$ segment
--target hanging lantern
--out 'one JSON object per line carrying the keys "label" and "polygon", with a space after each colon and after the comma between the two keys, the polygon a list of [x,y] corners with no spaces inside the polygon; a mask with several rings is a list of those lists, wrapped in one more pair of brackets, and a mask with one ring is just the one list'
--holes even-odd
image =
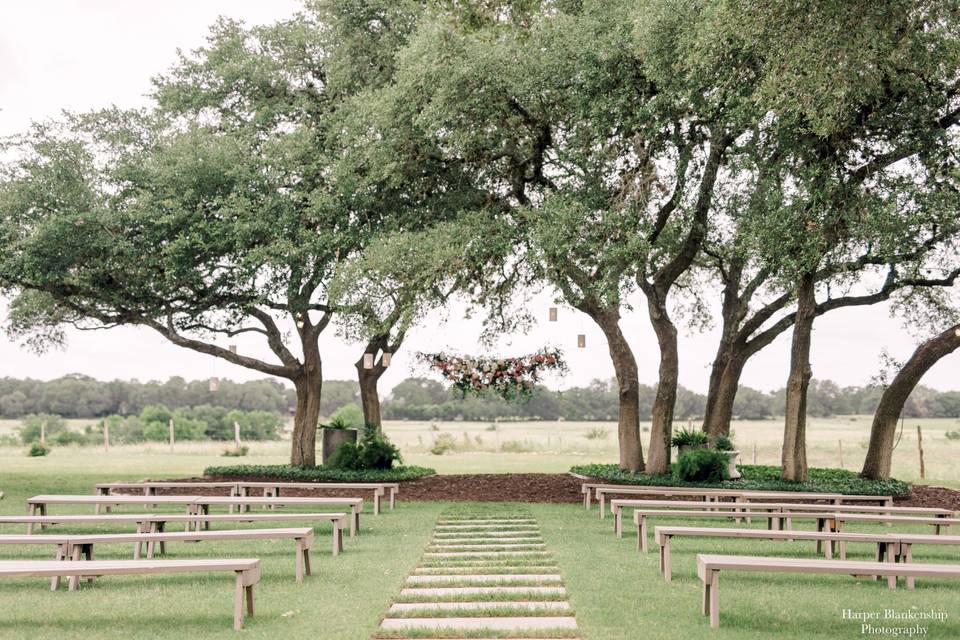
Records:
{"label": "hanging lantern", "polygon": [[219,377],[211,377],[209,383],[209,392],[215,392],[219,390],[220,382]]}
{"label": "hanging lantern", "polygon": [[365,353],[363,357],[363,369],[372,369],[374,361],[374,354],[370,353]]}
{"label": "hanging lantern", "polygon": [[236,354],[237,352],[237,346],[233,344],[232,344],[228,346],[229,350],[232,354]]}
{"label": "hanging lantern", "polygon": [[549,310],[549,321],[552,322],[556,322],[558,319],[558,309],[555,307],[551,307]]}
{"label": "hanging lantern", "polygon": [[578,348],[585,348],[586,346],[586,338],[585,334],[578,334],[577,339],[577,344]]}
{"label": "hanging lantern", "polygon": [[392,357],[392,353],[388,352],[383,352],[381,359],[381,363],[383,367],[389,367],[391,362]]}

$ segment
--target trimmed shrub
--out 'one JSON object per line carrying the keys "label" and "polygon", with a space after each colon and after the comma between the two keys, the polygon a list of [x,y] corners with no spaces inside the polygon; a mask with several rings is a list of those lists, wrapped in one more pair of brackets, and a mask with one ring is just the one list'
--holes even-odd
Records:
{"label": "trimmed shrub", "polygon": [[238,447],[234,447],[224,450],[221,456],[228,457],[245,457],[249,452],[249,447],[244,445]]}
{"label": "trimmed shrub", "polygon": [[48,446],[39,442],[33,442],[26,453],[30,457],[41,457],[45,456],[49,454],[52,449]]}
{"label": "trimmed shrub", "polygon": [[334,469],[351,470],[363,470],[360,450],[357,444],[353,442],[348,441],[341,444],[327,462],[327,466]]}
{"label": "trimmed shrub", "polygon": [[673,468],[673,475],[675,479],[690,482],[717,482],[727,479],[728,456],[720,451],[709,449],[694,449],[679,456],[677,463]]}
{"label": "trimmed shrub", "polygon": [[298,467],[287,465],[237,465],[208,467],[204,472],[205,477],[252,479],[259,478],[285,481],[320,482],[393,482],[409,480],[435,475],[436,470],[415,466],[401,466],[386,470],[376,469],[355,470],[330,468],[330,466]]}
{"label": "trimmed shrub", "polygon": [[436,436],[430,450],[431,454],[436,455],[441,455],[456,450],[456,442],[453,436],[447,433],[443,433]]}
{"label": "trimmed shrub", "polygon": [[47,439],[51,438],[56,434],[66,430],[66,423],[63,418],[57,415],[45,414],[31,414],[24,417],[21,422],[21,426],[19,430],[21,440],[23,444],[28,444],[40,441],[41,431],[41,425]]}

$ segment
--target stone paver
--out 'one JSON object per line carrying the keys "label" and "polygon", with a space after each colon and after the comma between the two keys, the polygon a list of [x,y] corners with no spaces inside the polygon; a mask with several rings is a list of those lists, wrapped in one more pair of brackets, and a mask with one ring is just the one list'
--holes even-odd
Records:
{"label": "stone paver", "polygon": [[[485,630],[503,640],[507,640],[512,633],[539,640],[551,640],[551,630],[576,630],[577,624],[569,603],[564,599],[566,592],[560,575],[534,518],[527,516],[476,515],[459,517],[447,516],[439,518],[432,540],[425,551],[422,563],[407,578],[401,593],[401,601],[392,604],[380,626],[381,631],[426,638],[434,637],[483,639]],[[493,609],[507,609],[508,616],[491,615]],[[511,615],[525,610],[529,610],[531,615]]]}

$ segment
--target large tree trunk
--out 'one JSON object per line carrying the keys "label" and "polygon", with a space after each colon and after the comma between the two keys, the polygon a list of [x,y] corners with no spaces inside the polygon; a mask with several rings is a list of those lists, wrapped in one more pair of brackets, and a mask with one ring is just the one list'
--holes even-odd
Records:
{"label": "large tree trunk", "polygon": [[315,344],[312,348],[305,348],[305,362],[301,375],[293,380],[297,396],[297,400],[291,448],[291,466],[316,466],[316,433],[320,411],[322,384],[322,368],[318,349]]}
{"label": "large tree trunk", "polygon": [[375,362],[372,368],[366,370],[363,365],[363,356],[356,364],[361,402],[365,423],[375,425],[378,431],[382,429],[381,409],[378,391],[378,382],[385,369],[380,363]]}
{"label": "large tree trunk", "polygon": [[805,438],[807,394],[809,383],[812,376],[810,356],[813,323],[816,316],[815,281],[813,274],[805,274],[800,280],[797,287],[798,307],[794,324],[791,350],[790,369],[786,392],[786,401],[781,478],[790,481],[802,481],[807,479],[807,467]]}
{"label": "large tree trunk", "polygon": [[649,452],[646,470],[649,475],[660,475],[668,473],[670,469],[672,424],[677,393],[679,366],[677,339],[677,330],[667,314],[665,308],[657,304],[652,297],[648,295],[648,306],[650,318],[658,340],[660,354],[659,379],[652,409],[652,420]]}
{"label": "large tree trunk", "polygon": [[614,313],[596,313],[591,315],[603,331],[607,341],[609,351],[614,367],[619,389],[618,424],[618,437],[621,469],[637,472],[645,471],[639,425],[639,385],[637,364],[634,355],[619,326],[619,315]]}
{"label": "large tree trunk", "polygon": [[889,478],[896,425],[906,401],[923,376],[934,364],[960,347],[960,325],[956,325],[920,345],[898,373],[882,395],[873,420],[868,450],[861,475],[867,478],[876,480]]}
{"label": "large tree trunk", "polygon": [[742,347],[735,345],[730,345],[719,363],[715,360],[711,376],[710,387],[708,391],[703,428],[712,438],[729,435],[735,400],[741,377],[747,358],[745,351]]}

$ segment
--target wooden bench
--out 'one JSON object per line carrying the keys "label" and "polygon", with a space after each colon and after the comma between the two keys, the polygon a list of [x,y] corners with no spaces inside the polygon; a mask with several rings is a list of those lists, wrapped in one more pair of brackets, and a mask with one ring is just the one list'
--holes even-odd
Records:
{"label": "wooden bench", "polygon": [[[738,539],[811,540],[816,542],[816,552],[820,553],[823,547],[826,560],[833,558],[833,543],[841,541],[848,542],[865,542],[877,544],[875,557],[877,561],[887,558],[893,558],[899,555],[897,535],[887,534],[837,533],[826,531],[770,531],[758,529],[735,529],[716,527],[668,527],[656,526],[655,537],[660,549],[660,570],[666,582],[670,582],[672,577],[670,542],[673,537],[712,537]],[[845,560],[845,555],[838,559]]]}
{"label": "wooden bench", "polygon": [[[960,546],[960,536],[952,535],[907,534],[897,534],[898,545],[896,553],[900,562],[912,562],[912,545],[917,544],[946,545],[953,545]],[[915,577],[909,575],[906,579],[908,588],[913,588],[915,583]]]}
{"label": "wooden bench", "polygon": [[106,506],[133,505],[148,506],[171,505],[186,506],[188,515],[207,515],[212,505],[237,506],[250,505],[281,506],[293,506],[342,505],[350,508],[352,516],[350,524],[351,536],[355,536],[359,530],[359,515],[363,505],[362,498],[331,498],[309,497],[272,498],[231,496],[170,496],[166,495],[152,496],[112,495],[108,496],[86,495],[55,495],[45,494],[31,497],[27,501],[28,515],[47,515],[47,507],[54,504],[75,505],[97,505]]}
{"label": "wooden bench", "polygon": [[[235,482],[206,482],[202,481],[188,482],[143,481],[137,482],[123,482],[100,483],[94,486],[94,494],[101,496],[115,495],[117,490],[133,490],[142,491],[144,496],[156,495],[157,489],[194,489],[201,488],[205,489],[214,488],[227,490],[227,495],[239,495],[239,488]],[[96,505],[95,509],[98,513],[101,505]],[[106,505],[106,510],[110,512],[110,506]]]}
{"label": "wooden bench", "polygon": [[764,558],[748,556],[713,555],[697,554],[697,573],[703,585],[702,614],[710,617],[710,627],[719,628],[719,573],[725,570],[764,572],[865,575],[890,576],[894,579],[887,584],[895,589],[897,576],[913,577],[960,578],[960,565],[924,564],[911,564],[886,562],[852,561],[785,558]]}
{"label": "wooden bench", "polygon": [[16,516],[0,515],[0,524],[25,524],[27,536],[31,534],[35,525],[39,525],[43,528],[57,524],[88,523],[96,524],[125,523],[132,523],[138,525],[138,531],[142,530],[139,525],[148,521],[152,514],[134,515],[112,515],[67,515],[29,516]]}
{"label": "wooden bench", "polygon": [[375,515],[380,513],[382,500],[389,491],[389,508],[394,510],[400,483],[359,482],[355,483],[319,482],[250,482],[242,481],[237,483],[238,495],[249,496],[252,489],[261,489],[263,497],[280,497],[282,492],[291,489],[302,490],[346,489],[363,491],[368,490],[373,491],[373,511]]}
{"label": "wooden bench", "polygon": [[253,588],[260,578],[259,559],[221,559],[211,560],[201,559],[197,560],[138,560],[75,562],[53,561],[0,561],[0,577],[70,577],[69,591],[76,590],[79,576],[76,571],[81,570],[81,575],[88,576],[175,573],[231,572],[236,574],[234,605],[234,630],[243,629],[244,600],[249,617],[254,615],[254,597]]}
{"label": "wooden bench", "polygon": [[[744,517],[743,513],[718,511],[638,509],[634,511],[634,522],[637,532],[637,551],[648,552],[647,532],[650,518],[659,517],[664,517],[672,519],[718,519],[738,520]],[[801,520],[806,519],[817,521],[817,531],[827,530],[836,533],[831,526],[831,520],[836,514],[777,512],[753,512],[752,517],[760,519],[767,519],[770,523],[772,531],[780,530],[778,524],[782,519],[790,517]]]}
{"label": "wooden bench", "polygon": [[164,533],[167,523],[185,523],[186,531],[190,531],[199,520],[205,523],[205,531],[209,531],[209,522],[235,522],[239,523],[324,520],[331,522],[333,529],[332,554],[336,557],[343,549],[343,529],[348,515],[341,513],[335,513],[289,512],[282,513],[250,514],[252,513],[194,515],[153,515],[143,518],[145,525],[143,530],[155,533]]}
{"label": "wooden bench", "polygon": [[647,495],[664,497],[677,496],[700,497],[702,501],[720,501],[724,499],[735,500],[740,497],[745,501],[759,500],[802,501],[829,501],[835,504],[844,504],[848,502],[865,502],[878,503],[883,506],[893,506],[893,496],[855,495],[832,493],[748,490],[655,486],[625,485],[594,483],[582,483],[581,490],[584,496],[584,506],[589,509],[591,489],[594,493],[600,505],[599,518],[605,517],[605,503],[607,494],[636,495]]}
{"label": "wooden bench", "polygon": [[[196,497],[193,503],[193,513],[203,516],[209,515],[210,506],[233,506],[237,507],[252,506],[269,506],[273,507],[296,506],[340,505],[349,507],[351,511],[350,528],[351,537],[356,536],[360,529],[360,514],[363,508],[363,498],[289,497],[224,497],[208,496],[206,497]],[[203,518],[197,518],[198,529]],[[203,525],[208,526],[209,520]]]}
{"label": "wooden bench", "polygon": [[[311,527],[297,528],[229,530],[194,532],[97,534],[13,535],[0,535],[0,545],[50,545],[56,547],[54,556],[56,560],[69,560],[78,561],[82,558],[94,561],[94,544],[133,544],[133,559],[141,559],[142,547],[146,544],[146,558],[152,560],[156,544],[161,543],[161,553],[165,552],[165,543],[178,541],[187,542],[274,539],[292,539],[295,543],[296,553],[295,557],[296,581],[301,583],[306,575],[310,575],[310,560],[309,553],[314,541],[314,533]],[[59,576],[53,578],[50,589],[55,590],[59,585]]]}
{"label": "wooden bench", "polygon": [[[622,509],[632,507],[669,509],[674,508],[689,510],[731,510],[750,515],[755,511],[772,511],[776,510],[798,512],[836,512],[841,511],[834,505],[769,502],[711,502],[623,499],[616,499],[611,502],[611,509],[614,514],[614,529],[619,538],[622,534]],[[855,505],[843,505],[842,512],[855,514],[916,515],[927,517],[948,518],[954,515],[954,511],[947,509],[923,507],[886,507]],[[791,528],[788,517],[786,528]]]}

